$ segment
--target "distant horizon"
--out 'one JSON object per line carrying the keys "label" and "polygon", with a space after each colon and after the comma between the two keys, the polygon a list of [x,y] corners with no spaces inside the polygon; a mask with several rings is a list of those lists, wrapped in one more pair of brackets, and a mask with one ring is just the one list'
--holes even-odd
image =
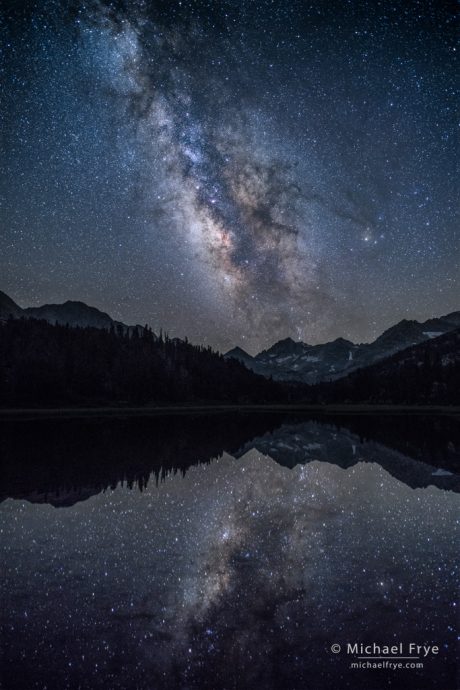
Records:
{"label": "distant horizon", "polygon": [[376,334],[367,340],[355,340],[341,333],[327,340],[322,340],[317,342],[304,340],[289,334],[268,341],[266,345],[257,350],[250,351],[250,348],[245,346],[245,342],[231,344],[223,348],[206,341],[205,339],[199,340],[192,339],[187,333],[179,334],[171,331],[166,325],[152,323],[148,318],[138,319],[129,317],[123,318],[114,314],[108,309],[80,298],[64,298],[53,301],[45,301],[33,300],[34,303],[16,299],[11,292],[0,288],[3,293],[22,309],[35,308],[51,305],[62,305],[67,302],[82,303],[89,307],[95,308],[99,311],[106,314],[114,321],[120,321],[127,326],[143,326],[148,325],[155,333],[163,332],[172,338],[177,337],[182,339],[186,338],[195,345],[211,345],[214,349],[223,354],[235,348],[239,348],[252,356],[256,355],[263,351],[268,349],[278,342],[289,339],[296,343],[301,342],[310,346],[321,345],[342,338],[356,345],[371,343],[388,329],[404,320],[422,323],[431,319],[438,319],[460,311],[460,305],[452,309],[448,309],[440,314],[430,314],[421,318],[411,317],[407,315],[397,318],[381,328],[376,330]]}

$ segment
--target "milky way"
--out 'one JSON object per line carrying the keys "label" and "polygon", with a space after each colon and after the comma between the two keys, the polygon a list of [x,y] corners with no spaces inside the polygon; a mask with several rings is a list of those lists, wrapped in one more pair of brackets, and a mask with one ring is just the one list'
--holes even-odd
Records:
{"label": "milky way", "polygon": [[253,352],[286,335],[315,343],[341,335],[359,341],[370,339],[400,318],[426,318],[458,308],[458,235],[456,217],[454,90],[455,52],[453,17],[446,4],[426,2],[230,2],[115,2],[16,4],[9,10],[3,32],[6,58],[3,105],[6,126],[3,228],[0,243],[3,288],[22,305],[81,298],[128,322],[139,322],[224,349],[238,343]]}

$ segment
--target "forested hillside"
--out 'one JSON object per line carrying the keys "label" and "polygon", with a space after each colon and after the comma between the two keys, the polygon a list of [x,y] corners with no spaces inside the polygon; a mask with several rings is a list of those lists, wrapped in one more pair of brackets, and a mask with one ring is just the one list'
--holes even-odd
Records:
{"label": "forested hillside", "polygon": [[235,360],[228,361],[210,348],[192,345],[187,342],[162,336],[156,337],[149,328],[135,328],[128,334],[120,327],[108,330],[65,326],[32,319],[10,319],[0,324],[0,406],[101,405],[108,403],[127,404],[141,404],[161,402],[266,402],[281,398],[281,390],[279,385],[253,373]]}
{"label": "forested hillside", "polygon": [[319,384],[311,388],[309,395],[312,402],[332,403],[355,402],[401,404],[453,404],[460,405],[460,329],[406,349],[378,363],[356,371],[343,378],[333,382]]}

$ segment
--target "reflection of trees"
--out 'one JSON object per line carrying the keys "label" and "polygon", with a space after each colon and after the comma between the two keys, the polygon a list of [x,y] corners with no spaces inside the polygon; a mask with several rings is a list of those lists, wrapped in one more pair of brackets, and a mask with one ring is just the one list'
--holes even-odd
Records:
{"label": "reflection of trees", "polygon": [[[310,417],[277,413],[236,413],[182,414],[139,418],[109,419],[11,421],[0,423],[0,454],[3,459],[3,496],[35,498],[61,505],[69,504],[109,488],[114,489],[119,483],[143,491],[151,480],[160,482],[170,473],[185,473],[191,465],[210,462],[225,452],[236,455],[251,448],[254,443],[268,454],[271,443],[276,443],[291,433],[295,435],[296,423],[305,423]],[[341,429],[346,429],[362,441],[376,441],[411,458],[458,471],[460,462],[460,430],[454,417],[347,415],[336,417],[316,416],[316,421],[323,423],[325,438]],[[400,466],[387,469],[402,481],[408,481]],[[288,451],[284,452],[294,464],[304,461]],[[289,466],[288,462],[277,454],[274,459]],[[355,458],[350,457],[346,466],[354,464]],[[329,462],[339,461],[331,456]]]}
{"label": "reflection of trees", "polygon": [[131,488],[145,489],[152,474],[156,482],[162,481],[167,474],[179,472],[184,474],[191,465],[211,462],[225,451],[232,453],[252,438],[271,431],[282,422],[282,417],[275,414],[256,414],[228,413],[209,415],[178,415],[123,419],[50,420],[2,422],[0,433],[0,452],[4,460],[3,481],[3,496],[19,497],[32,493],[51,495],[61,492],[78,492],[79,488],[93,488],[95,493],[108,488],[115,488],[120,482]]}

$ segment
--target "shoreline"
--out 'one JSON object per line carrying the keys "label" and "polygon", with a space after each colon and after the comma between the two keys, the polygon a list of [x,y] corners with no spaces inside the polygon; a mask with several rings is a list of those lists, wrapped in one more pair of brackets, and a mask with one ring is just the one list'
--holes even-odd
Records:
{"label": "shoreline", "polygon": [[19,420],[99,418],[153,417],[158,416],[179,415],[239,413],[305,413],[318,414],[326,416],[341,415],[411,415],[460,416],[460,406],[442,406],[363,404],[324,405],[282,404],[262,404],[240,405],[236,404],[218,405],[214,404],[202,405],[165,405],[154,407],[74,407],[52,408],[8,408],[0,409],[0,421]]}

